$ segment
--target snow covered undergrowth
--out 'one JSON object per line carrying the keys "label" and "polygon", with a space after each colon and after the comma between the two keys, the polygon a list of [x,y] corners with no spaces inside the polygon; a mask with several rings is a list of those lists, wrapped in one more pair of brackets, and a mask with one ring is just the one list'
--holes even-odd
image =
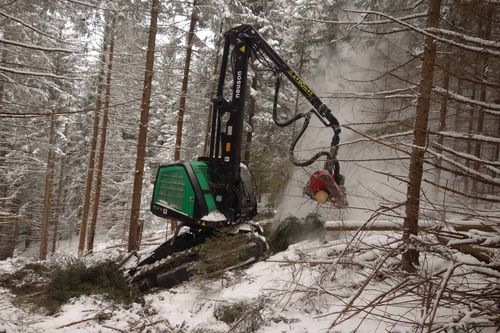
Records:
{"label": "snow covered undergrowth", "polygon": [[[63,306],[55,316],[48,316],[30,312],[26,304],[19,304],[7,289],[0,287],[0,329],[8,333],[21,332],[246,332],[254,331],[261,332],[407,332],[421,330],[437,331],[452,327],[459,331],[465,331],[475,325],[485,332],[496,331],[491,325],[498,321],[498,285],[500,273],[473,258],[436,245],[431,245],[430,239],[422,237],[418,245],[421,249],[421,268],[412,276],[404,274],[399,270],[399,233],[365,233],[354,238],[349,234],[341,234],[339,238],[326,241],[315,240],[300,243],[244,270],[231,272],[218,279],[206,280],[201,277],[170,290],[157,290],[145,295],[143,304],[134,303],[130,306],[121,306],[107,302],[97,296],[78,298]],[[29,260],[20,257],[0,262],[0,275],[20,269]],[[230,307],[238,303],[240,315],[225,323],[217,314],[222,306]],[[117,256],[116,247],[101,246],[101,250],[86,259],[92,261]],[[56,255],[51,260],[64,260]]]}

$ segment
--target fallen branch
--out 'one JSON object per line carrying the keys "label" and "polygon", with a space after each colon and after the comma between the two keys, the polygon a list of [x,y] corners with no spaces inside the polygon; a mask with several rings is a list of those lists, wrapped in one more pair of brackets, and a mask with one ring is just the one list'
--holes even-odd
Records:
{"label": "fallen branch", "polygon": [[107,328],[113,330],[115,330],[119,332],[128,333],[126,332],[128,331],[124,330],[110,326],[106,325],[102,325],[102,327]]}
{"label": "fallen branch", "polygon": [[76,321],[57,327],[57,329],[59,329],[72,326],[85,322],[94,320],[99,321],[108,320],[112,317],[111,313],[97,313],[95,316],[88,318]]}
{"label": "fallen branch", "polygon": [[370,275],[363,283],[360,288],[356,292],[338,315],[330,325],[330,329],[334,328],[343,315],[347,313],[354,304],[355,301],[359,298],[362,293],[367,287],[372,280],[377,276],[378,272],[387,259],[393,255],[392,251],[386,254],[383,258],[381,258]]}
{"label": "fallen branch", "polygon": [[491,263],[491,257],[492,253],[485,249],[480,249],[470,244],[456,244],[450,243],[450,239],[442,236],[436,235],[437,240],[443,245],[448,247],[459,251],[463,253],[468,254],[474,257],[479,261],[487,263]]}

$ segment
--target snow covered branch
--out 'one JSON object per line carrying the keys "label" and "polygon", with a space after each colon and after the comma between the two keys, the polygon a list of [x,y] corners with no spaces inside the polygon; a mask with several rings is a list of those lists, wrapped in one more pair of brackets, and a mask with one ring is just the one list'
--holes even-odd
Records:
{"label": "snow covered branch", "polygon": [[486,40],[481,38],[469,36],[464,34],[453,31],[452,31],[445,29],[431,28],[425,29],[430,32],[440,34],[464,40],[464,41],[476,44],[483,47],[488,47],[499,48],[500,50],[500,42],[498,41]]}
{"label": "snow covered branch", "polygon": [[60,76],[55,74],[50,73],[36,72],[28,71],[24,71],[6,67],[0,66],[0,71],[16,74],[22,75],[37,76],[48,77],[56,79],[71,80],[83,80],[80,78],[64,76]]}
{"label": "snow covered branch", "polygon": [[[88,108],[84,109],[72,111],[54,113],[53,111],[36,113],[18,113],[4,112],[0,112],[0,118],[28,118],[45,117],[49,117],[54,115],[57,116],[63,116],[81,113],[85,113],[94,111],[98,110],[95,108]],[[140,101],[140,99],[134,99],[126,101],[120,103],[116,103],[108,107],[113,108],[121,106],[126,105]]]}
{"label": "snow covered branch", "polygon": [[[377,137],[371,137],[367,135],[366,134],[365,138],[349,141],[340,143],[339,146],[354,144],[356,143],[363,142],[378,140],[388,139],[400,137],[404,136],[408,136],[413,134],[413,129],[408,131],[395,133],[384,135]],[[346,124],[346,125],[341,126],[352,130],[350,124]]]}
{"label": "snow covered branch", "polygon": [[75,51],[73,50],[61,48],[53,47],[47,47],[33,44],[29,44],[6,39],[0,38],[0,43],[11,45],[19,47],[31,49],[48,52],[55,52],[70,53],[74,53]]}
{"label": "snow covered branch", "polygon": [[366,14],[377,15],[388,19],[399,24],[411,29],[416,32],[444,43],[452,45],[459,48],[478,53],[485,53],[495,57],[500,57],[500,51],[494,50],[484,47],[473,46],[461,43],[456,42],[446,38],[435,35],[426,30],[410,24],[400,19],[381,12],[372,11],[352,10],[346,10],[347,12],[351,12],[361,14]]}
{"label": "snow covered branch", "polygon": [[71,0],[66,0],[66,1],[80,5],[87,7],[93,8],[96,9],[100,9],[98,5],[98,4],[93,3],[89,1],[85,1]]}
{"label": "snow covered branch", "polygon": [[459,152],[444,146],[433,141],[431,141],[431,145],[432,145],[437,148],[448,153],[466,160],[468,160],[480,163],[486,168],[487,168],[491,171],[498,173],[500,170],[492,166],[500,167],[500,162],[498,161],[492,161],[479,158],[474,155],[469,154],[461,152]]}
{"label": "snow covered branch", "polygon": [[493,103],[489,103],[472,99],[466,97],[449,91],[440,87],[436,86],[432,90],[442,95],[449,97],[454,100],[464,103],[472,105],[481,107],[485,109],[484,111],[491,114],[496,115],[500,115],[500,104]]}
{"label": "snow covered branch", "polygon": [[385,91],[364,93],[346,92],[332,92],[325,96],[320,97],[327,98],[345,98],[366,99],[374,99],[376,98],[381,99],[404,98],[415,98],[417,94],[399,94],[402,92],[411,91],[411,88],[400,88],[402,89],[397,89]]}
{"label": "snow covered branch", "polygon": [[453,193],[464,197],[476,200],[495,203],[500,203],[500,198],[499,196],[491,195],[481,196],[477,195],[473,195],[454,189],[447,186],[442,185],[435,182],[427,179],[423,179],[422,181],[441,189],[446,191],[447,192]]}
{"label": "snow covered branch", "polygon": [[61,40],[42,31],[33,26],[14,16],[10,15],[4,11],[0,10],[0,15],[5,17],[16,22],[29,29],[36,32],[37,33],[53,40],[55,40],[61,42]]}
{"label": "snow covered branch", "polygon": [[481,135],[476,134],[462,133],[452,131],[448,131],[432,132],[433,131],[429,132],[432,134],[436,134],[448,137],[466,140],[471,140],[485,142],[495,144],[500,144],[500,138]]}
{"label": "snow covered branch", "polygon": [[[366,21],[362,20],[357,22],[349,21],[342,21],[326,20],[311,18],[294,16],[291,18],[298,20],[312,21],[314,22],[330,24],[347,25],[361,25],[365,26],[370,25],[380,25],[384,24],[393,23],[394,22],[390,20],[370,21]],[[420,18],[426,16],[426,12],[420,12],[422,13],[417,13],[405,16],[398,18],[399,20],[404,21]]]}
{"label": "snow covered branch", "polygon": [[[446,162],[452,166],[462,171],[462,175],[472,177],[485,183],[493,185],[500,185],[500,179],[491,176],[478,171],[474,169],[460,163],[442,154],[436,152],[431,149],[417,146],[413,144],[408,144],[401,141],[399,144],[409,148],[413,148],[417,147],[423,150],[427,153],[433,156],[438,159]],[[423,161],[438,168],[440,168],[449,171],[453,173],[457,173],[457,171],[448,169],[439,164],[434,163],[428,160]],[[500,169],[492,168],[495,170],[500,173]]]}
{"label": "snow covered branch", "polygon": [[[461,175],[472,177],[488,184],[500,185],[500,180],[491,176],[475,170],[455,161],[448,157],[427,148],[421,147],[421,149],[425,149],[426,152],[446,162],[462,171]],[[353,129],[351,126],[345,125],[343,127],[347,128],[365,137],[366,139],[359,139],[365,141],[367,140],[375,142],[396,150],[409,154],[409,152],[397,147],[401,145],[410,148],[415,147],[415,145],[402,142],[394,143],[389,143],[383,142],[383,140],[392,137],[411,134],[413,131],[408,131],[403,133],[399,133],[378,137],[372,137],[360,131]],[[487,137],[480,135],[456,133],[458,137],[472,138],[479,140],[492,140],[488,142],[492,142],[500,144],[500,138]],[[458,171],[446,168],[441,165],[436,164],[431,161],[427,160],[424,162],[451,172],[456,172]],[[493,171],[500,172],[497,168],[489,167]],[[446,135],[446,132],[439,132],[436,134]]]}
{"label": "snow covered branch", "polygon": [[[388,147],[397,151],[399,151],[405,154],[409,155],[411,154],[410,152],[400,148],[396,145],[397,144],[384,142],[379,138],[373,137],[361,131],[354,129],[352,126],[346,125],[341,126],[344,127],[370,140],[371,141],[375,142]],[[409,132],[412,133],[412,131]]]}
{"label": "snow covered branch", "polygon": [[[446,162],[451,165],[462,170],[462,171],[468,175],[473,176],[477,179],[481,179],[481,180],[490,184],[500,185],[500,179],[494,178],[491,176],[475,170],[475,169],[467,167],[467,166],[457,162],[450,158],[442,154],[440,154],[430,149],[426,149],[426,152],[441,160]],[[494,169],[496,173],[500,173],[500,169]]]}

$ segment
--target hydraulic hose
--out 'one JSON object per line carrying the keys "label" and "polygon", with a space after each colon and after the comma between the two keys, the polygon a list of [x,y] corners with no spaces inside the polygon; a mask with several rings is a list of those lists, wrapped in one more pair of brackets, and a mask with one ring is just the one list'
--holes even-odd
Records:
{"label": "hydraulic hose", "polygon": [[280,127],[284,127],[288,126],[301,118],[305,118],[304,122],[297,136],[292,141],[289,152],[289,157],[293,164],[300,167],[303,167],[311,165],[321,157],[326,155],[328,161],[334,165],[335,173],[338,173],[338,162],[336,162],[336,153],[338,149],[339,137],[339,131],[334,128],[334,136],[332,139],[331,152],[322,151],[316,154],[309,159],[304,161],[297,160],[294,155],[294,151],[297,143],[306,130],[309,124],[311,116],[311,111],[307,113],[300,113],[285,121],[279,121],[277,114],[277,108],[279,92],[281,80],[281,75],[278,75],[275,86],[275,91],[273,103],[273,119],[276,125]]}
{"label": "hydraulic hose", "polygon": [[297,143],[307,128],[309,124],[310,120],[310,113],[309,113],[307,114],[306,114],[304,122],[301,129],[300,130],[298,135],[294,138],[290,147],[289,153],[289,157],[293,164],[300,167],[308,166],[315,162],[316,161],[322,156],[327,156],[327,159],[331,159],[331,156],[329,152],[323,151],[316,154],[312,157],[309,159],[305,161],[300,161],[295,158],[294,153],[295,148]]}
{"label": "hydraulic hose", "polygon": [[284,127],[288,126],[298,120],[309,115],[306,113],[300,113],[296,115],[290,119],[282,122],[278,120],[277,114],[277,110],[278,98],[281,80],[281,75],[278,75],[277,78],[275,86],[275,91],[273,103],[273,119],[276,125],[280,127]]}

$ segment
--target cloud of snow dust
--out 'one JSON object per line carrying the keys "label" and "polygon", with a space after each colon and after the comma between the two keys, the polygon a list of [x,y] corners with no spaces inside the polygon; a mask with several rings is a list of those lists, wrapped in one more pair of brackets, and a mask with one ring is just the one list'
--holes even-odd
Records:
{"label": "cloud of snow dust", "polygon": [[[381,202],[401,200],[405,190],[404,184],[396,183],[393,179],[370,170],[401,170],[400,166],[374,161],[366,162],[361,160],[390,157],[394,157],[394,153],[374,143],[364,141],[356,143],[345,144],[362,138],[361,136],[347,129],[343,129],[341,135],[341,144],[338,155],[341,165],[341,172],[344,176],[350,207],[346,209],[336,209],[331,204],[320,205],[302,195],[302,190],[312,173],[323,168],[324,159],[307,168],[294,167],[278,210],[280,219],[290,215],[301,217],[313,212],[319,213],[327,220],[356,220],[368,218]],[[345,44],[339,44],[335,49],[322,56],[315,69],[316,74],[306,79],[315,91],[329,107],[342,124],[368,122],[376,117],[373,111],[376,107],[371,100],[328,98],[334,92],[364,92],[363,84],[354,81],[368,80],[378,76],[383,70],[382,65],[375,60],[376,47],[371,48],[364,46],[357,49]],[[324,127],[315,116],[311,124],[296,148],[297,155],[301,160],[311,156],[320,149],[328,150],[332,135],[332,129]],[[304,110],[311,107],[304,103]],[[363,126],[356,126],[358,130]]]}

